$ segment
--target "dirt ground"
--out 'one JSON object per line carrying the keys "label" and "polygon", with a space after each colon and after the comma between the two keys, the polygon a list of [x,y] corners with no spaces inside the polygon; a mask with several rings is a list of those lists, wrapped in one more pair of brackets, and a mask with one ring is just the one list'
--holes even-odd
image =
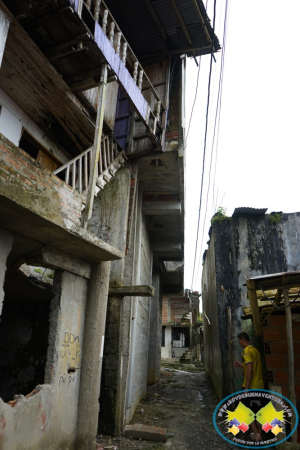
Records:
{"label": "dirt ground", "polygon": [[147,396],[139,405],[131,422],[157,426],[167,429],[167,440],[164,444],[147,441],[126,439],[122,437],[118,438],[99,437],[99,449],[123,450],[127,449],[136,450],[161,450],[165,449],[188,450],[210,449],[219,450],[236,449],[219,436],[213,427],[212,416],[217,403],[212,387],[201,366],[171,364],[165,363],[161,370],[161,378],[155,385],[148,388]]}

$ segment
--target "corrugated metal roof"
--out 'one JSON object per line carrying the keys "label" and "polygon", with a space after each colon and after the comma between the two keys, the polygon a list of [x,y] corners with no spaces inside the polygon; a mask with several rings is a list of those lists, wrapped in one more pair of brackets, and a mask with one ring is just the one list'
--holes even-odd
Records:
{"label": "corrugated metal roof", "polygon": [[239,208],[235,208],[234,213],[233,211],[232,217],[237,217],[250,216],[255,216],[264,215],[266,212],[268,208],[260,208],[242,207],[237,207]]}
{"label": "corrugated metal roof", "polygon": [[[163,35],[151,13],[146,0],[132,0],[129,2],[125,2],[117,0],[106,0],[106,4],[133,50],[139,59],[141,59],[155,55],[181,51],[189,56],[203,54],[207,54],[211,52],[210,42],[205,31],[192,0],[175,0],[175,2],[189,35],[194,49],[193,51],[187,51],[191,47],[181,25],[174,8],[169,0],[149,0],[156,16],[163,28],[166,38]],[[213,31],[202,1],[197,0],[197,4],[203,18],[209,36],[213,36],[214,50],[217,51],[221,48],[217,36],[213,35]]]}

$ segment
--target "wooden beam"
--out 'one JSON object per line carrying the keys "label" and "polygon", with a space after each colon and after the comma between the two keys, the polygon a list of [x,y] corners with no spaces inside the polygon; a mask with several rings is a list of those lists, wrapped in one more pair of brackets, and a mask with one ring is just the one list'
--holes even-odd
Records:
{"label": "wooden beam", "polygon": [[247,280],[248,298],[249,296],[250,306],[252,311],[253,323],[255,334],[257,336],[262,336],[263,332],[262,326],[260,318],[259,310],[256,293],[255,285],[255,281],[251,280]]}
{"label": "wooden beam", "polygon": [[60,51],[77,44],[83,40],[87,38],[88,39],[90,39],[90,36],[88,32],[86,32],[66,41],[60,43],[48,49],[44,53],[46,57],[50,58],[54,56]]}
{"label": "wooden beam", "polygon": [[163,26],[160,21],[150,1],[148,0],[144,0],[151,14],[159,29],[163,37],[167,40],[167,36],[163,27]]}
{"label": "wooden beam", "polygon": [[176,14],[182,29],[185,35],[187,40],[191,47],[193,47],[193,43],[190,36],[185,24],[183,20],[179,10],[175,2],[175,0],[169,0]]}
{"label": "wooden beam", "polygon": [[[288,382],[289,398],[292,403],[296,406],[295,384],[295,378],[294,355],[293,336],[292,331],[292,317],[288,289],[284,289],[283,293],[284,293],[285,312],[286,318],[286,335],[288,352],[287,357],[288,355]],[[297,433],[294,433],[291,437],[291,443],[297,443]],[[291,428],[293,429],[295,425],[295,417],[293,413],[291,420]]]}
{"label": "wooden beam", "polygon": [[138,286],[131,286],[111,287],[109,290],[109,295],[116,296],[132,296],[149,297],[153,297],[155,294],[155,289],[153,286],[147,285],[140,285]]}
{"label": "wooden beam", "polygon": [[[204,32],[211,47],[212,43],[212,40],[210,35],[208,31],[204,20],[198,5],[197,0],[192,0],[192,2],[196,10],[196,11],[204,30]],[[214,48],[213,46],[213,51],[215,51]]]}

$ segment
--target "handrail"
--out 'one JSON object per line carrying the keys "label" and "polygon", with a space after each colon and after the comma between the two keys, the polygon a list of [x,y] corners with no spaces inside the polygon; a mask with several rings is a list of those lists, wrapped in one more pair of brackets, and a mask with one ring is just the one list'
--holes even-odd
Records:
{"label": "handrail", "polygon": [[[65,171],[65,182],[75,189],[81,194],[88,189],[91,171],[91,165],[92,161],[91,154],[93,147],[91,146],[83,152],[54,171],[53,174],[56,175]],[[124,151],[115,138],[111,135],[102,136],[100,155],[97,165],[97,177],[101,177],[101,175],[107,171],[110,173],[109,168],[117,159],[118,162],[118,156],[122,156],[123,160],[125,158]],[[106,181],[107,174],[102,177]]]}

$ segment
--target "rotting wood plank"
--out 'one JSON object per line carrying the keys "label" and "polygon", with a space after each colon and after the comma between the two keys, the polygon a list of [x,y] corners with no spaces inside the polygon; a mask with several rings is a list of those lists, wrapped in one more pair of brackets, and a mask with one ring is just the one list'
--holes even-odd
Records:
{"label": "rotting wood plank", "polygon": [[[93,139],[94,129],[93,120],[85,110],[82,105],[78,108],[79,101],[74,99],[75,96],[65,83],[22,28],[13,17],[11,25],[13,28],[7,41],[7,45],[3,60],[1,82],[0,84],[4,91],[9,93],[10,97],[46,132],[48,127],[49,112],[54,116],[74,142],[74,144],[81,152],[90,145]],[[28,92],[32,92],[38,94],[28,97]]]}
{"label": "rotting wood plank", "polygon": [[109,295],[116,296],[130,296],[149,297],[153,297],[155,294],[155,289],[153,286],[147,285],[140,285],[138,286],[131,286],[111,287],[109,290]]}

